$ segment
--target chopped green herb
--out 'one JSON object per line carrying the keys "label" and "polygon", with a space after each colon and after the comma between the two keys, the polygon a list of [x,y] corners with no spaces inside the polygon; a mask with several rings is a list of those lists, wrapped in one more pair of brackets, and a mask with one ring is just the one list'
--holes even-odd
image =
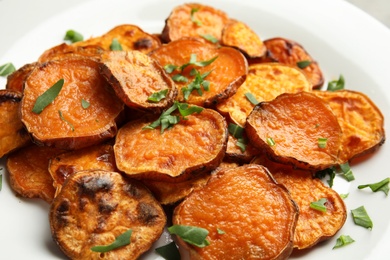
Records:
{"label": "chopped green herb", "polygon": [[178,69],[182,71],[187,67],[191,65],[199,67],[204,67],[209,65],[213,62],[219,57],[217,56],[216,56],[208,60],[202,61],[197,61],[197,56],[196,54],[192,54],[191,53],[189,62],[182,65],[183,66],[178,67]]}
{"label": "chopped green herb", "polygon": [[314,177],[322,179],[323,178],[327,175],[329,175],[329,179],[327,180],[329,187],[331,187],[333,186],[333,182],[336,175],[336,171],[335,167],[331,167],[326,169],[316,172]]}
{"label": "chopped green herb", "polygon": [[108,245],[96,246],[92,247],[91,250],[95,252],[99,252],[104,253],[130,244],[131,240],[130,239],[132,232],[132,230],[130,229],[125,232],[117,237],[114,242]]}
{"label": "chopped green herb", "polygon": [[181,74],[174,74],[176,75],[172,76],[172,80],[176,82],[188,82],[188,79],[184,76]]}
{"label": "chopped green herb", "polygon": [[0,66],[0,76],[6,77],[7,76],[14,72],[16,70],[13,64],[11,63],[7,63]]}
{"label": "chopped green herb", "polygon": [[224,232],[226,231],[220,230],[222,229],[217,228],[217,233],[221,235],[226,233]]}
{"label": "chopped green herb", "polygon": [[210,34],[201,34],[200,36],[208,41],[212,43],[217,43],[218,41],[218,39],[212,35]]}
{"label": "chopped green herb", "polygon": [[389,186],[390,178],[386,178],[381,181],[376,183],[361,185],[358,186],[358,189],[363,189],[369,187],[373,192],[382,191],[386,194],[387,197],[389,190]]}
{"label": "chopped green herb", "polygon": [[245,93],[246,98],[254,105],[257,105],[259,102],[253,94],[249,92]]}
{"label": "chopped green herb", "polygon": [[354,240],[348,235],[341,235],[338,239],[337,237],[336,244],[333,248],[334,249],[342,247],[352,243],[356,241]]}
{"label": "chopped green herb", "polygon": [[204,90],[207,91],[209,90],[209,81],[206,81],[205,78],[213,71],[209,71],[202,74],[200,74],[200,72],[194,69],[192,72],[195,71],[195,77],[193,81],[185,87],[182,88],[182,90],[184,97],[185,100],[188,100],[189,97],[192,92],[192,91],[196,90],[197,92],[200,96],[204,94],[203,93],[201,89],[203,87]]}
{"label": "chopped green herb", "polygon": [[64,38],[65,41],[70,41],[72,43],[78,42],[84,40],[83,35],[76,31],[72,30],[68,30],[65,35]]}
{"label": "chopped green herb", "polygon": [[181,103],[177,102],[177,104],[179,111],[183,118],[181,119],[186,119],[185,117],[194,113],[198,113],[202,112],[203,108],[197,106],[193,106],[189,107],[190,106],[186,103]]}
{"label": "chopped green herb", "polygon": [[87,101],[83,99],[81,99],[81,104],[82,108],[87,109],[90,105],[91,104]]}
{"label": "chopped green herb", "polygon": [[54,101],[54,100],[58,95],[62,88],[64,83],[64,79],[60,79],[51,87],[38,97],[36,101],[32,110],[32,112],[37,113],[35,114],[40,114],[43,110],[45,108],[51,103]]}
{"label": "chopped green herb", "polygon": [[349,195],[349,193],[345,193],[347,194],[339,194],[342,199],[346,199]]}
{"label": "chopped green herb", "polygon": [[195,19],[194,14],[199,11],[199,8],[192,8],[191,11],[191,16],[190,14],[191,20],[191,21],[197,25],[197,26],[201,26],[202,24],[200,21]]}
{"label": "chopped green herb", "polygon": [[122,51],[123,49],[118,39],[116,38],[114,38],[111,43],[110,46],[110,50],[115,51]]}
{"label": "chopped green herb", "polygon": [[165,98],[166,98],[167,92],[168,94],[168,89],[163,89],[165,90],[161,90],[157,92],[156,92],[149,96],[147,100],[151,102],[158,102]]}
{"label": "chopped green herb", "polygon": [[178,249],[174,241],[169,243],[163,246],[156,248],[155,251],[162,257],[167,260],[179,260],[181,259],[179,250]]}
{"label": "chopped green herb", "polygon": [[194,245],[198,247],[204,247],[209,245],[210,243],[206,238],[208,234],[209,233],[207,229],[202,228],[193,226],[178,225],[174,225],[170,227],[169,226],[168,231],[172,234],[174,234],[178,236],[186,242],[190,244]]}
{"label": "chopped green herb", "polygon": [[272,147],[273,146],[276,144],[273,138],[272,137],[268,137],[266,140],[267,144]]}
{"label": "chopped green herb", "polygon": [[308,60],[302,60],[304,61],[300,61],[295,64],[301,69],[303,69],[311,65],[312,62]]}
{"label": "chopped green herb", "polygon": [[318,147],[321,148],[326,148],[327,142],[327,138],[318,138]]}
{"label": "chopped green herb", "polygon": [[61,120],[67,123],[70,127],[73,132],[75,130],[73,125],[67,120],[65,119],[63,115],[61,110],[58,110],[59,115]]}
{"label": "chopped green herb", "polygon": [[228,128],[229,133],[234,137],[237,139],[236,146],[237,146],[242,150],[240,151],[245,152],[247,143],[248,142],[246,138],[245,137],[245,129],[240,126],[237,125],[232,123],[229,123]]}
{"label": "chopped green herb", "polygon": [[340,169],[342,170],[343,174],[343,175],[348,182],[355,180],[355,178],[351,169],[348,162],[340,165]]}
{"label": "chopped green herb", "polygon": [[345,85],[345,81],[343,76],[341,75],[340,75],[338,80],[331,81],[328,83],[327,90],[330,91],[335,91],[339,90],[344,89]]}
{"label": "chopped green herb", "polygon": [[312,208],[319,211],[324,212],[326,212],[327,208],[326,208],[325,204],[327,201],[327,199],[325,198],[321,198],[321,199],[315,202],[311,202],[310,204],[310,208]]}
{"label": "chopped green herb", "polygon": [[351,211],[353,218],[354,223],[357,225],[370,229],[372,229],[373,225],[373,224],[364,206],[361,206]]}
{"label": "chopped green herb", "polygon": [[164,66],[164,68],[165,72],[169,74],[176,70],[178,67],[178,66],[170,64],[168,64]]}

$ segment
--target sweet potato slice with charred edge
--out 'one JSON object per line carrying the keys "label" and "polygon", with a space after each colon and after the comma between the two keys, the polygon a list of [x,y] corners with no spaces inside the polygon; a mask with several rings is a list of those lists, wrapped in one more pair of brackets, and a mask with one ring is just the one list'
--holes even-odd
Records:
{"label": "sweet potato slice with charred edge", "polygon": [[43,52],[38,59],[38,62],[43,63],[52,60],[65,58],[77,56],[75,57],[85,57],[94,59],[99,60],[101,55],[105,50],[101,47],[96,45],[78,46],[73,45],[69,45],[65,43],[61,44],[53,47]]}
{"label": "sweet potato slice with charred edge", "polygon": [[7,89],[7,90],[2,89],[0,92],[0,154],[0,158],[14,150],[29,144],[31,140],[29,135],[25,129],[22,123],[20,118],[19,111],[22,94],[19,92]]}
{"label": "sweet potato slice with charred edge", "polygon": [[[134,180],[125,178],[117,172],[99,171],[81,171],[70,176],[66,181],[61,191],[52,203],[49,216],[51,232],[54,240],[65,254],[71,259],[137,259],[142,253],[146,252],[162,233],[166,222],[166,216],[161,206],[146,187]],[[90,249],[95,246],[109,245],[120,235],[129,230],[131,228],[130,244],[104,253],[95,252]]]}
{"label": "sweet potato slice with charred edge", "polygon": [[[66,149],[76,149],[100,143],[114,136],[117,131],[117,126],[116,121],[120,116],[124,106],[114,93],[109,85],[99,72],[98,63],[90,59],[84,58],[82,59],[64,59],[46,62],[40,65],[30,74],[25,83],[24,95],[22,99],[21,109],[22,121],[25,125],[28,131],[32,134],[35,143]],[[55,84],[59,79],[64,79],[63,87],[52,103],[47,106],[42,112],[38,114],[32,111],[38,97]],[[90,105],[87,107],[83,107],[83,100]]]}
{"label": "sweet potato slice with charred edge", "polygon": [[268,101],[272,100],[282,93],[294,93],[304,91],[310,91],[312,87],[311,83],[301,71],[293,67],[276,63],[266,63],[262,64],[249,65],[248,74],[245,81],[233,96],[219,103],[216,107],[217,110],[224,115],[229,117],[232,121],[241,126],[244,126],[247,117],[255,106],[247,97],[248,93],[252,95],[256,100],[257,102]]}
{"label": "sweet potato slice with charred edge", "polygon": [[339,122],[343,133],[342,138],[342,150],[339,157],[340,164],[344,163],[356,157],[372,152],[385,142],[384,118],[380,110],[368,96],[360,92],[348,90],[341,90],[339,91],[314,91],[313,93],[321,98],[327,103],[328,103]]}
{"label": "sweet potato slice with charred edge", "polygon": [[314,89],[318,89],[323,85],[324,81],[324,77],[321,69],[317,61],[315,61],[309,53],[305,50],[303,46],[296,42],[292,40],[284,38],[278,37],[265,40],[264,39],[264,43],[267,49],[266,55],[261,59],[264,62],[278,62],[284,64],[290,65],[299,68],[298,63],[305,61],[309,61],[310,65],[302,69],[308,77],[312,84]]}
{"label": "sweet potato slice with charred edge", "polygon": [[252,58],[258,58],[263,56],[266,52],[266,48],[263,42],[257,34],[246,24],[241,21],[231,19],[229,23],[227,23],[222,32],[221,45],[233,47],[237,48],[244,53],[247,57]]}
{"label": "sweet potato slice with charred edge", "polygon": [[38,63],[34,62],[33,63],[29,63],[24,65],[9,75],[7,77],[6,89],[12,90],[20,92],[23,92],[24,82],[28,76]]}
{"label": "sweet potato slice with charred edge", "polygon": [[115,162],[114,154],[112,145],[103,143],[105,144],[96,145],[73,151],[65,152],[51,158],[48,169],[53,179],[53,185],[56,189],[56,195],[60,191],[63,184],[68,177],[72,174],[79,171],[86,170],[96,170],[115,171],[117,170]]}
{"label": "sweet potato slice with charred edge", "polygon": [[[299,170],[289,165],[282,164],[271,161],[264,156],[258,156],[251,162],[265,166],[271,173],[277,182],[285,186],[289,191],[293,200],[296,202],[299,208],[299,215],[297,224],[294,235],[294,248],[301,250],[311,247],[320,242],[328,239],[332,237],[341,229],[345,222],[347,217],[346,207],[343,200],[336,191],[326,185],[319,179],[313,177],[313,173],[309,171]],[[319,211],[310,207],[310,203],[318,201],[323,198],[327,199],[324,205],[326,208],[326,212]]]}
{"label": "sweet potato slice with charred edge", "polygon": [[211,72],[203,79],[210,82],[209,91],[201,89],[202,96],[195,90],[190,94],[187,103],[209,107],[215,105],[223,99],[227,98],[234,94],[239,86],[245,81],[247,70],[247,62],[243,54],[239,51],[230,47],[224,47],[218,48],[211,44],[192,39],[183,39],[171,42],[161,47],[150,53],[151,57],[157,60],[163,67],[169,65],[182,66],[189,63],[192,55],[196,55],[196,61],[208,61],[218,57],[207,66],[200,67],[192,65],[186,66],[183,71],[174,70],[169,76],[181,75],[188,79],[188,82],[175,81],[179,91],[177,99],[181,102],[184,101],[183,88],[187,87],[190,83],[194,82],[195,76],[191,75],[192,69],[196,69],[201,75]]}
{"label": "sweet potato slice with charred edge", "polygon": [[325,169],[338,163],[338,157],[341,146],[341,138],[342,132],[337,119],[332,111],[322,99],[309,92],[302,92],[294,94],[282,94],[272,101],[259,103],[254,109],[249,116],[245,127],[248,138],[260,149],[264,149],[268,155],[276,161],[283,163],[291,164],[299,168],[318,170]]}
{"label": "sweet potato slice with charred edge", "polygon": [[238,139],[233,136],[229,134],[227,146],[227,150],[226,151],[224,160],[230,162],[235,162],[239,164],[248,163],[260,152],[257,148],[247,141],[245,145],[245,150],[243,150],[237,145]]}
{"label": "sweet potato slice with charred edge", "polygon": [[[211,243],[209,245],[201,248],[187,244],[180,239],[179,240],[190,252],[191,259],[287,259],[293,249],[293,236],[298,217],[298,208],[285,187],[276,183],[266,168],[256,164],[249,164],[236,168],[219,171],[211,177],[205,187],[193,192],[180,204],[174,209],[173,224],[201,227],[208,230],[207,240]],[[220,234],[219,229],[225,233]]]}
{"label": "sweet potato slice with charred edge", "polygon": [[157,48],[162,45],[159,38],[142,30],[141,28],[135,25],[129,24],[122,24],[124,25],[119,25],[111,29],[111,30],[100,36],[95,37],[82,41],[77,42],[72,45],[77,46],[84,46],[95,45],[99,46],[105,50],[111,50],[111,45],[114,39],[116,39],[124,51],[133,50],[137,50],[144,53],[147,53]]}
{"label": "sweet potato slice with charred edge", "polygon": [[7,170],[9,174],[11,188],[19,195],[26,198],[40,198],[50,203],[54,199],[55,189],[53,186],[53,180],[48,170],[49,161],[51,157],[63,152],[65,150],[54,148],[34,145],[30,145],[12,153],[8,157],[6,163]]}
{"label": "sweet potato slice with charred edge", "polygon": [[171,12],[165,22],[165,26],[161,35],[162,40],[166,43],[187,37],[202,37],[202,35],[210,35],[219,41],[221,38],[222,30],[229,21],[228,15],[224,12],[213,7],[196,3],[187,3],[175,7]]}
{"label": "sweet potato slice with charred edge", "polygon": [[[172,105],[177,95],[177,90],[176,86],[170,77],[165,72],[163,68],[152,58],[138,51],[112,51],[106,53],[101,56],[100,73],[104,76],[114,89],[117,95],[128,107],[158,113]],[[157,102],[147,101],[152,94],[166,90],[168,91],[164,98]]]}
{"label": "sweet potato slice with charred edge", "polygon": [[197,113],[187,116],[187,120],[182,120],[171,128],[161,133],[159,129],[142,129],[154,121],[143,119],[132,121],[120,128],[116,137],[114,148],[116,162],[118,169],[132,177],[142,179],[151,179],[157,181],[179,182],[193,178],[198,175],[215,169],[221,162],[225,154],[228,135],[226,121],[218,112],[210,109],[204,109],[201,113]]}

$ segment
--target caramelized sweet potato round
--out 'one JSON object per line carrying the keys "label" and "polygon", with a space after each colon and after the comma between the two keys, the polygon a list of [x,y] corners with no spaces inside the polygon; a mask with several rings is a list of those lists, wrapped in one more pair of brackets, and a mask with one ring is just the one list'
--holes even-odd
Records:
{"label": "caramelized sweet potato round", "polygon": [[[119,117],[124,107],[123,102],[117,98],[104,78],[99,74],[98,63],[90,59],[84,58],[77,58],[73,59],[63,59],[51,61],[42,64],[35,69],[26,80],[25,84],[24,95],[22,99],[21,108],[22,121],[25,125],[27,129],[32,135],[35,142],[41,144],[66,149],[76,149],[99,143],[112,137],[116,134],[117,128],[116,121]],[[32,111],[38,97],[39,97],[61,79],[65,80],[64,81],[63,87],[52,103],[45,107],[41,113],[36,113]],[[83,107],[83,100],[90,105],[87,107]]]}
{"label": "caramelized sweet potato round", "polygon": [[[249,164],[240,167],[219,171],[211,177],[208,183],[203,188],[193,192],[180,204],[174,209],[173,224],[201,227],[208,230],[207,240],[211,243],[209,245],[201,248],[190,245],[179,238],[179,242],[189,249],[191,259],[287,259],[293,248],[293,236],[298,216],[298,208],[285,187],[276,183],[266,168],[258,165]],[[221,229],[224,233],[220,234]]]}
{"label": "caramelized sweet potato round", "polygon": [[232,121],[241,126],[244,126],[247,117],[255,106],[246,96],[249,92],[258,102],[269,101],[284,93],[294,93],[302,91],[310,91],[312,87],[311,83],[301,71],[291,66],[275,63],[265,63],[261,64],[249,65],[248,74],[244,83],[240,87],[234,95],[218,104],[215,108],[224,115],[228,116]]}
{"label": "caramelized sweet potato round", "polygon": [[326,91],[314,91],[313,93],[321,98],[327,103],[329,104],[333,112],[336,116],[343,132],[342,139],[342,150],[339,158],[340,164],[347,162],[349,160],[364,154],[372,152],[385,142],[384,117],[379,109],[368,96],[360,92],[347,90],[334,91],[336,92]]}
{"label": "caramelized sweet potato round", "polygon": [[195,57],[197,62],[202,62],[211,60],[216,57],[218,57],[208,65],[204,66],[189,65],[185,67],[183,71],[177,69],[170,73],[170,76],[181,75],[185,77],[188,81],[175,81],[179,91],[177,99],[182,103],[185,99],[183,92],[184,88],[188,88],[190,84],[201,81],[191,72],[195,69],[202,75],[209,73],[203,80],[210,82],[208,91],[200,86],[201,94],[194,89],[189,96],[187,102],[196,105],[209,107],[215,105],[223,99],[229,97],[235,93],[237,89],[245,80],[247,72],[247,62],[243,54],[239,51],[230,47],[222,47],[218,48],[214,45],[193,39],[188,38],[171,42],[161,47],[150,53],[151,57],[157,60],[163,67],[167,65],[174,65],[179,67],[189,63],[192,55],[196,55]]}
{"label": "caramelized sweet potato round", "polygon": [[[101,57],[100,73],[104,76],[111,85],[120,99],[129,107],[141,110],[145,110],[155,113],[161,113],[162,110],[172,105],[177,95],[177,90],[176,86],[170,77],[165,72],[161,66],[152,58],[138,51],[111,51],[104,53]],[[148,98],[153,94],[164,90],[168,91],[165,98],[157,102],[148,101]]]}
{"label": "caramelized sweet potato round", "polygon": [[46,62],[52,60],[65,58],[74,56],[77,57],[86,57],[94,59],[99,60],[101,55],[104,51],[104,49],[99,46],[95,45],[79,46],[71,45],[65,44],[67,43],[63,43],[61,44],[53,47],[43,52],[38,59],[38,62],[41,63]]}
{"label": "caramelized sweet potato round", "polygon": [[24,65],[9,75],[7,77],[6,89],[12,90],[20,92],[23,92],[24,84],[24,82],[28,76],[30,74],[37,64],[36,62],[32,62],[34,63],[29,63]]}
{"label": "caramelized sweet potato round", "polygon": [[[136,259],[143,253],[149,249],[162,233],[166,222],[166,216],[161,206],[152,195],[149,190],[135,180],[127,179],[117,172],[99,171],[81,171],[70,176],[65,183],[61,191],[52,203],[49,216],[51,232],[54,240],[68,257],[72,259]],[[90,249],[94,246],[108,245],[114,242],[115,238],[130,229],[132,230],[129,244],[104,253],[95,252]]]}
{"label": "caramelized sweet potato round", "polygon": [[187,120],[182,120],[177,124],[161,133],[159,129],[142,129],[149,125],[152,121],[143,119],[129,122],[119,129],[114,147],[115,158],[118,169],[122,171],[130,176],[143,179],[149,179],[173,182],[178,182],[190,179],[199,174],[207,172],[216,168],[220,163],[224,157],[228,135],[226,121],[218,112],[210,109],[205,109],[200,113],[187,116]]}
{"label": "caramelized sweet potato round", "polygon": [[318,170],[325,169],[338,163],[338,157],[341,146],[341,138],[342,132],[337,119],[332,111],[322,99],[309,92],[301,92],[293,94],[283,94],[271,101],[261,103],[256,106],[249,116],[246,125],[246,130],[248,138],[260,149],[264,149],[269,156],[275,160],[284,163],[292,164],[298,168]]}

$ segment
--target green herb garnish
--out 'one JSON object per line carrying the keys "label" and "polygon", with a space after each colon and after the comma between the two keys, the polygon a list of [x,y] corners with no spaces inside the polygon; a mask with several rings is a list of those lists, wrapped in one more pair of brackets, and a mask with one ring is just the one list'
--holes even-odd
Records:
{"label": "green herb garnish", "polygon": [[116,38],[114,38],[111,43],[110,46],[110,50],[115,51],[122,51],[123,49],[118,39]]}
{"label": "green herb garnish", "polygon": [[67,120],[65,119],[63,115],[61,110],[58,110],[59,115],[61,120],[67,123],[70,127],[73,132],[75,130],[73,125]]}
{"label": "green herb garnish", "polygon": [[192,8],[191,11],[190,18],[191,16],[191,21],[197,25],[197,26],[201,26],[202,25],[201,21],[195,19],[194,14],[199,11],[199,8]]}
{"label": "green herb garnish", "polygon": [[161,90],[157,92],[156,92],[149,96],[147,100],[151,102],[158,102],[165,98],[166,98],[167,92],[168,94],[168,89],[163,89],[165,90]]}
{"label": "green herb garnish", "polygon": [[346,199],[349,195],[349,193],[345,193],[347,194],[339,194],[339,195],[342,199]]}
{"label": "green herb garnish", "polygon": [[341,75],[340,75],[338,80],[331,81],[328,83],[327,90],[330,91],[334,91],[344,89],[345,85],[345,81],[343,76]]}
{"label": "green herb garnish", "polygon": [[259,103],[259,102],[253,94],[249,92],[248,92],[246,93],[245,94],[246,98],[254,105],[260,104]]}
{"label": "green herb garnish", "polygon": [[324,212],[326,212],[327,208],[326,208],[325,204],[327,201],[327,199],[325,198],[321,198],[320,200],[313,202],[310,203],[310,208],[312,208],[319,211]]}
{"label": "green herb garnish", "polygon": [[45,108],[51,103],[54,101],[54,100],[58,95],[62,88],[64,83],[64,79],[60,79],[51,87],[38,97],[36,101],[32,110],[32,112],[37,113],[35,114],[40,114],[43,110]]}
{"label": "green herb garnish", "polygon": [[83,99],[81,99],[81,105],[83,109],[87,109],[90,105],[91,104],[87,101]]}
{"label": "green herb garnish", "polygon": [[178,236],[186,242],[201,248],[209,245],[210,243],[206,238],[208,234],[209,233],[207,229],[202,228],[193,226],[178,225],[174,225],[170,227],[169,226],[168,231],[172,234],[174,234]]}
{"label": "green herb garnish", "polygon": [[163,67],[166,73],[170,74],[171,73],[177,69],[179,67],[177,66],[172,64],[168,64]]}
{"label": "green herb garnish", "polygon": [[339,165],[341,170],[342,170],[344,178],[349,182],[355,180],[355,178],[351,169],[348,162],[347,162],[343,164],[341,164]]}
{"label": "green herb garnish", "polygon": [[0,76],[6,77],[7,76],[14,72],[16,70],[13,64],[11,63],[7,63],[0,66]]}
{"label": "green herb garnish", "polygon": [[130,229],[125,232],[117,237],[114,242],[108,245],[96,246],[92,247],[91,250],[95,252],[99,252],[104,253],[130,244],[131,240],[130,239],[132,232],[132,230]]}
{"label": "green herb garnish", "polygon": [[217,44],[218,40],[217,38],[210,34],[201,34],[200,36],[210,42],[215,44],[216,42]]}
{"label": "green herb garnish", "polygon": [[315,173],[315,177],[318,178],[322,179],[323,178],[327,175],[329,175],[329,179],[327,180],[329,187],[331,187],[333,186],[333,182],[336,175],[336,171],[335,167],[331,167],[320,171],[318,171]]}
{"label": "green herb garnish", "polygon": [[336,244],[333,248],[334,249],[342,247],[352,243],[356,241],[354,240],[348,235],[341,235],[338,239],[337,237]]}
{"label": "green herb garnish", "polygon": [[76,31],[72,30],[68,30],[65,35],[64,38],[65,41],[70,41],[72,43],[78,42],[83,40],[84,39],[82,34],[81,34]]}
{"label": "green herb garnish", "polygon": [[217,233],[221,235],[226,233],[225,232],[225,231],[218,228],[217,229]]}
{"label": "green herb garnish", "polygon": [[267,144],[272,147],[273,146],[276,144],[273,138],[272,137],[268,137],[266,140]]}
{"label": "green herb garnish", "polygon": [[373,225],[373,224],[364,207],[365,206],[361,206],[351,211],[353,218],[354,223],[357,225],[364,227],[368,229],[372,229]]}
{"label": "green herb garnish", "polygon": [[179,260],[181,259],[179,250],[178,249],[175,243],[176,242],[171,242],[154,250],[162,257],[167,260]]}
{"label": "green herb garnish", "polygon": [[301,69],[303,69],[311,65],[312,62],[308,60],[303,60],[296,63],[296,65]]}
{"label": "green herb garnish", "polygon": [[373,192],[382,191],[386,194],[387,197],[389,190],[389,186],[390,178],[386,178],[381,181],[376,183],[361,185],[358,186],[358,189],[363,189],[369,187]]}
{"label": "green herb garnish", "polygon": [[245,152],[247,143],[248,142],[245,136],[245,129],[238,125],[231,123],[229,123],[228,128],[229,133],[234,137],[237,139],[236,146],[237,146],[242,150],[240,151]]}
{"label": "green herb garnish", "polygon": [[184,97],[185,100],[188,100],[189,97],[192,92],[192,91],[196,90],[199,95],[201,96],[203,95],[202,88],[206,91],[210,90],[209,89],[210,82],[204,79],[213,71],[209,71],[202,74],[200,74],[200,72],[194,69],[193,69],[191,74],[195,74],[195,77],[193,81],[185,87],[182,88],[182,90]]}
{"label": "green herb garnish", "polygon": [[182,71],[187,67],[191,65],[199,67],[204,67],[209,65],[213,62],[219,57],[217,56],[216,56],[208,60],[202,61],[197,61],[197,56],[196,54],[192,54],[191,53],[189,62],[182,65],[183,66],[177,67],[177,68]]}
{"label": "green herb garnish", "polygon": [[184,76],[181,74],[174,74],[176,75],[172,76],[172,80],[176,82],[188,82],[188,79]]}
{"label": "green herb garnish", "polygon": [[327,142],[328,139],[326,138],[318,138],[318,147],[321,148],[326,148]]}

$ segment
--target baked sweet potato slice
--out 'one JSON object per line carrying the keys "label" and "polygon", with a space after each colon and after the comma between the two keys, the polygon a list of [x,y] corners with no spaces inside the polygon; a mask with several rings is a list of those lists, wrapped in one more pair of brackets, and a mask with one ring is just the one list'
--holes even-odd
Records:
{"label": "baked sweet potato slice", "polygon": [[[172,105],[177,95],[177,90],[176,86],[170,77],[165,72],[163,68],[151,57],[138,51],[110,51],[101,56],[100,72],[112,86],[118,96],[127,106],[132,108],[156,113],[160,113],[165,109]],[[158,93],[164,91],[168,91],[161,100],[150,101],[149,99],[154,93]]]}
{"label": "baked sweet potato slice", "polygon": [[213,7],[197,3],[185,3],[177,6],[172,10],[165,22],[165,26],[161,35],[162,40],[166,43],[187,37],[200,37],[203,35],[210,35],[217,40],[221,40],[222,30],[229,21],[228,15],[224,12]]}
{"label": "baked sweet potato slice", "polygon": [[328,103],[339,122],[343,133],[342,138],[342,150],[339,157],[340,164],[344,163],[356,157],[372,152],[385,142],[384,117],[380,110],[368,96],[358,91],[344,90],[338,91],[314,91],[313,93],[321,98],[327,103]]}
{"label": "baked sweet potato slice", "polygon": [[182,120],[177,124],[161,133],[160,129],[143,129],[154,121],[147,119],[143,119],[132,121],[120,128],[116,137],[114,148],[116,163],[119,170],[134,178],[145,179],[151,179],[157,181],[178,182],[190,179],[200,174],[209,172],[217,167],[222,160],[225,154],[228,135],[226,121],[218,112],[210,109],[204,109],[202,112],[189,115],[186,120]]}
{"label": "baked sweet potato slice", "polygon": [[[321,69],[317,61],[315,61],[311,55],[306,51],[302,45],[292,40],[279,37],[268,39],[263,41],[267,49],[266,55],[262,59],[263,61],[268,62],[277,62],[301,68],[308,77],[312,84],[314,89],[318,89],[323,85],[324,81],[324,77]],[[309,61],[309,66],[305,66],[303,63]]]}
{"label": "baked sweet potato slice", "polygon": [[85,57],[93,59],[99,60],[101,55],[105,50],[101,47],[96,45],[78,46],[66,44],[65,42],[61,44],[53,47],[43,52],[38,59],[38,62],[43,63],[51,60],[67,58],[72,57]]}
{"label": "baked sweet potato slice", "polygon": [[[63,252],[71,259],[137,259],[142,253],[146,252],[162,233],[166,222],[166,216],[161,206],[147,188],[134,180],[125,178],[117,172],[99,171],[81,171],[70,176],[65,183],[61,191],[51,205],[49,217],[52,236]],[[92,247],[109,245],[119,236],[131,229],[130,244],[105,252],[98,252],[92,251]]]}
{"label": "baked sweet potato slice", "polygon": [[[179,67],[171,72],[170,76],[175,77],[178,75],[184,76],[186,82],[183,78],[175,81],[179,91],[177,99],[181,102],[185,101],[191,104],[208,107],[215,105],[223,99],[230,97],[245,80],[247,72],[247,62],[243,54],[239,51],[230,47],[217,47],[211,44],[192,39],[183,39],[168,43],[152,52],[150,56],[155,59],[164,67],[173,65]],[[199,63],[206,62],[206,66],[198,66],[192,62],[193,57]],[[184,94],[187,90],[189,94],[187,101]],[[202,85],[205,81],[209,82],[209,86]],[[194,75],[194,68],[198,73]],[[212,61],[210,64],[205,61]],[[178,68],[184,67],[182,70]]]}
{"label": "baked sweet potato slice", "polygon": [[14,150],[29,144],[31,140],[29,135],[25,129],[22,123],[20,118],[19,111],[22,94],[19,92],[8,89],[2,89],[0,92],[0,154],[0,158]]}
{"label": "baked sweet potato slice", "polygon": [[[22,100],[21,107],[22,122],[24,123],[28,131],[32,134],[35,143],[66,149],[76,149],[100,143],[114,136],[117,130],[117,126],[116,122],[120,116],[124,106],[122,101],[113,92],[111,88],[104,78],[99,73],[98,63],[92,59],[84,58],[76,58],[72,59],[63,59],[50,61],[40,65],[30,74],[25,83],[24,95]],[[54,100],[39,113],[33,111],[38,98],[63,78],[63,84],[62,88]]]}
{"label": "baked sweet potato slice", "polygon": [[98,170],[115,171],[117,170],[115,162],[114,154],[112,145],[106,143],[83,148],[78,150],[65,152],[51,158],[48,169],[53,179],[53,185],[56,189],[56,195],[60,191],[63,184],[68,177],[76,172],[86,170]]}
{"label": "baked sweet potato slice", "polygon": [[229,23],[227,23],[222,32],[221,41],[221,45],[233,47],[237,48],[244,53],[247,57],[252,58],[257,58],[261,57],[266,54],[266,49],[265,45],[258,35],[246,24],[244,22],[231,19]]}
{"label": "baked sweet potato slice", "polygon": [[[291,166],[270,161],[263,156],[260,156],[251,163],[257,163],[267,167],[277,182],[285,186],[289,191],[293,200],[296,202],[299,208],[299,215],[297,224],[294,235],[294,247],[300,250],[312,247],[318,243],[334,236],[343,226],[347,217],[346,207],[343,200],[336,191],[325,185],[319,178],[314,178],[312,172],[308,171],[298,170]],[[319,201],[321,199],[325,199],[325,211],[320,211],[310,207],[310,203]]]}
{"label": "baked sweet potato slice", "polygon": [[24,65],[9,75],[7,77],[6,89],[15,90],[13,91],[23,92],[24,82],[28,76],[38,63],[34,62],[32,63],[28,63]]}
{"label": "baked sweet potato slice", "polygon": [[131,24],[123,24],[115,27],[101,36],[93,37],[89,39],[82,41],[77,42],[72,45],[77,46],[86,46],[95,45],[99,46],[105,50],[111,50],[111,46],[114,40],[116,40],[124,51],[133,50],[137,50],[144,53],[147,53],[160,46],[161,44],[159,38],[142,30],[141,28],[135,25]]}
{"label": "baked sweet potato slice", "polygon": [[251,142],[260,149],[264,149],[268,155],[276,161],[283,163],[291,164],[299,168],[318,170],[325,169],[338,163],[338,158],[341,147],[342,132],[336,116],[323,100],[310,92],[301,92],[293,94],[283,94],[271,101],[261,103],[256,106],[249,116],[245,127],[247,135]]}
{"label": "baked sweet potato slice", "polygon": [[63,152],[65,150],[54,148],[34,145],[30,145],[12,153],[7,158],[6,165],[10,180],[10,186],[17,194],[25,198],[39,198],[44,200],[49,203],[54,199],[55,189],[53,186],[53,180],[48,170],[49,161],[51,157]]}
{"label": "baked sweet potato slice", "polygon": [[174,209],[173,224],[199,227],[205,229],[209,232],[207,238],[209,245],[201,248],[186,243],[179,238],[179,242],[189,249],[191,259],[287,259],[293,249],[293,236],[298,217],[298,208],[285,187],[276,183],[266,168],[256,164],[249,164],[236,168],[219,171],[211,177],[205,187],[193,192],[180,204]]}
{"label": "baked sweet potato slice", "polygon": [[242,142],[230,134],[229,135],[228,140],[227,147],[224,160],[227,161],[231,162],[235,162],[239,164],[248,163],[258,154],[261,152],[254,146],[249,142],[248,142],[246,136],[244,140],[244,143],[245,149],[242,149],[241,145],[238,143]]}
{"label": "baked sweet potato slice", "polygon": [[229,117],[235,123],[243,127],[247,117],[255,106],[255,104],[248,99],[247,95],[252,95],[257,102],[268,101],[272,100],[282,93],[295,93],[303,91],[310,91],[312,87],[311,83],[302,72],[302,71],[291,66],[275,63],[264,63],[262,64],[258,64],[250,65],[248,69],[248,73],[245,81],[233,96],[219,103],[216,107],[217,110],[224,115]]}

